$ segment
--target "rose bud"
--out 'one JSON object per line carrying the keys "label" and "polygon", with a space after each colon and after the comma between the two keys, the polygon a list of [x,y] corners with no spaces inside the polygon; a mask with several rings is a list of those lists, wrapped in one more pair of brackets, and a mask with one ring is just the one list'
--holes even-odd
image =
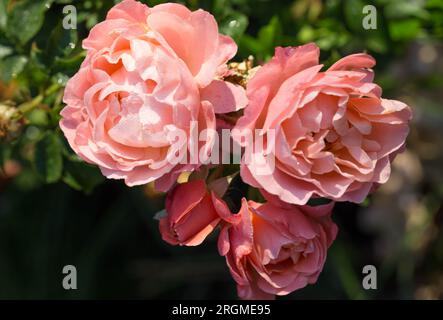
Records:
{"label": "rose bud", "polygon": [[202,243],[218,224],[220,219],[213,205],[211,194],[208,190],[203,180],[196,180],[180,184],[169,192],[166,201],[166,209],[167,215],[160,219],[159,227],[163,240],[173,245],[177,245],[196,246]]}

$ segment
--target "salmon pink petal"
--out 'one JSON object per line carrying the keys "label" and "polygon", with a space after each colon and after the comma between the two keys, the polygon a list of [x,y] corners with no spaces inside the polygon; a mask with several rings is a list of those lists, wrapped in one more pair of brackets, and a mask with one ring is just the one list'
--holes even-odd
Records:
{"label": "salmon pink petal", "polygon": [[213,80],[211,84],[201,90],[201,99],[211,102],[213,106],[215,113],[220,114],[228,113],[238,111],[244,108],[248,104],[248,100],[246,96],[245,90],[241,86],[233,84],[232,83],[219,80]]}

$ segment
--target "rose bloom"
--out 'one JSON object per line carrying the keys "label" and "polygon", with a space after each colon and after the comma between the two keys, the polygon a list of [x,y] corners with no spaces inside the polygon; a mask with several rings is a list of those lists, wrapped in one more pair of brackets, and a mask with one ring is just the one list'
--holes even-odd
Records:
{"label": "rose bloom", "polygon": [[[247,103],[246,97],[241,87],[220,80],[227,71],[226,62],[235,55],[237,48],[232,39],[219,34],[217,23],[212,15],[202,10],[192,12],[180,4],[163,4],[150,8],[134,0],[125,0],[110,10],[105,21],[95,26],[82,44],[88,54],[77,74],[68,81],[64,96],[66,106],[61,113],[62,118],[60,125],[73,150],[87,162],[98,165],[107,178],[124,179],[128,186],[144,184],[156,180],[160,189],[165,190],[171,186],[181,172],[195,170],[211,151],[216,123],[215,114],[236,111]],[[193,162],[190,156],[191,150],[196,150]],[[198,153],[202,149],[203,159],[199,159]]]}
{"label": "rose bloom", "polygon": [[[241,170],[242,180],[255,187],[262,188],[286,202],[296,204],[306,204],[311,197],[323,197],[339,201],[362,202],[372,189],[388,180],[390,173],[390,163],[403,146],[409,130],[408,123],[411,118],[411,110],[407,105],[399,101],[382,99],[380,87],[373,83],[373,72],[369,69],[375,65],[375,60],[371,56],[364,54],[354,54],[341,59],[326,71],[321,72],[322,65],[319,65],[319,49],[314,43],[298,47],[277,48],[273,59],[258,70],[247,86],[248,106],[244,111],[244,115],[237,121],[235,139],[245,146],[245,142],[240,137],[255,129],[260,129],[264,142],[263,147],[257,146],[248,161],[243,161]],[[269,138],[272,131],[275,141]]]}
{"label": "rose bloom", "polygon": [[219,251],[221,255],[226,257],[226,261],[232,275],[237,284],[238,296],[243,299],[271,299],[278,295],[286,295],[309,284],[315,283],[322,270],[327,254],[327,250],[335,238],[338,230],[337,226],[332,221],[330,216],[334,203],[315,207],[284,204],[279,201],[274,201],[261,204],[243,199],[242,207],[238,214],[229,216],[228,208],[221,210],[222,204],[218,204],[218,213],[229,222],[222,227],[219,238]]}
{"label": "rose bloom", "polygon": [[163,239],[170,244],[175,245],[197,246],[202,243],[205,239],[214,229],[220,221],[220,217],[214,207],[212,199],[217,199],[215,195],[211,195],[206,186],[204,180],[196,180],[178,185],[168,193],[166,201],[166,216],[160,219],[159,228]]}

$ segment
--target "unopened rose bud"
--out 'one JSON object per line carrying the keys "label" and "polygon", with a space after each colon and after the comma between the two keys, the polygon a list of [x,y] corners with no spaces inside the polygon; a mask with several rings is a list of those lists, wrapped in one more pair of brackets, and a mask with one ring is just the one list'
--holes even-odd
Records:
{"label": "unopened rose bud", "polygon": [[166,209],[167,215],[160,220],[159,227],[163,239],[170,244],[175,245],[196,246],[202,243],[209,234],[213,231],[220,221],[220,218],[213,204],[213,198],[210,192],[207,188],[203,180],[195,180],[187,183],[180,184],[170,191],[167,197],[166,204]]}

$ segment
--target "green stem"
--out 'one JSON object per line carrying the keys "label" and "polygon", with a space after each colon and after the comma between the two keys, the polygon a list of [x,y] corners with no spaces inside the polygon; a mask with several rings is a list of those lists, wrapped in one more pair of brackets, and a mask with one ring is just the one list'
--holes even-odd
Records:
{"label": "green stem", "polygon": [[52,85],[47,89],[46,89],[44,93],[39,95],[30,101],[24,103],[18,106],[18,109],[21,114],[24,114],[29,112],[40,105],[46,96],[48,96],[54,93],[62,87],[58,84],[56,83]]}
{"label": "green stem", "polygon": [[39,95],[32,100],[24,103],[18,106],[18,109],[21,114],[24,114],[28,112],[33,110],[36,107],[40,105],[43,100],[43,95]]}

